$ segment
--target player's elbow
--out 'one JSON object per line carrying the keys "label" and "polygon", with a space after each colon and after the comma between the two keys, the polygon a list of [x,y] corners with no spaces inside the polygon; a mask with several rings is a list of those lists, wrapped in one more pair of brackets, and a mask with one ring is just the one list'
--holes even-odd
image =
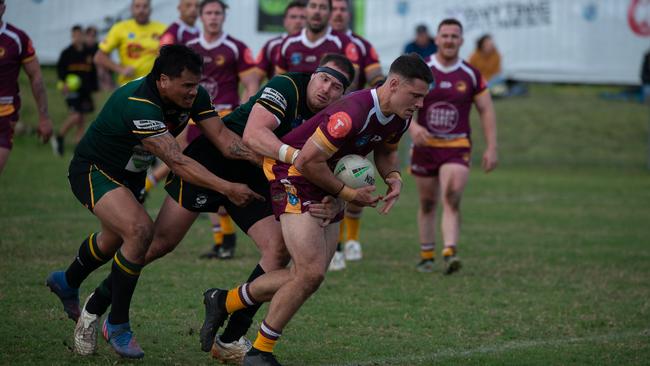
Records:
{"label": "player's elbow", "polygon": [[258,140],[255,135],[256,134],[249,129],[245,129],[242,136],[242,142],[249,148],[255,151],[255,146],[259,145],[258,144]]}

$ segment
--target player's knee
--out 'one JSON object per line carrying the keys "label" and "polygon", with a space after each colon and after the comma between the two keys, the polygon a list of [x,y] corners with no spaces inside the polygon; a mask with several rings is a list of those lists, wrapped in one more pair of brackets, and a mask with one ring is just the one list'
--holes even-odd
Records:
{"label": "player's knee", "polygon": [[308,294],[314,293],[319,288],[321,284],[324,280],[324,273],[319,271],[309,271],[303,273],[300,277],[300,282],[302,285],[304,292]]}
{"label": "player's knee", "polygon": [[420,205],[421,209],[424,214],[429,214],[433,212],[435,208],[436,203],[434,200],[430,199],[421,199],[420,201]]}
{"label": "player's knee", "polygon": [[153,223],[149,222],[135,222],[130,225],[127,231],[126,238],[135,243],[139,246],[143,248],[147,248],[150,244],[153,238],[154,231],[153,227]]}
{"label": "player's knee", "polygon": [[445,203],[453,209],[457,210],[460,208],[460,204],[462,195],[461,191],[454,190],[450,189],[445,194]]}

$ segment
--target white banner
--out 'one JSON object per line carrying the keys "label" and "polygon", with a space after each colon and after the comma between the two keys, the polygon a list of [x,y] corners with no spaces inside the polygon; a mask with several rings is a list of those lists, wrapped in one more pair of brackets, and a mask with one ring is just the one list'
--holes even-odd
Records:
{"label": "white banner", "polygon": [[[650,48],[650,0],[365,0],[365,35],[375,46],[386,69],[390,62],[402,52],[404,45],[413,38],[415,25],[425,23],[434,32],[439,21],[447,17],[458,17],[465,25],[465,44],[460,52],[465,58],[474,50],[476,38],[485,33],[492,34],[502,56],[504,73],[513,78],[535,81],[562,82],[639,84],[642,55]],[[56,62],[60,52],[69,44],[69,29],[73,24],[96,25],[103,34],[116,19],[128,18],[130,0],[6,0],[7,9],[3,19],[26,31],[33,40],[41,62],[50,64]],[[231,0],[225,26],[226,31],[248,44],[255,53],[272,34],[256,32],[257,0]],[[177,18],[177,0],[153,0],[153,19],[168,23]]]}

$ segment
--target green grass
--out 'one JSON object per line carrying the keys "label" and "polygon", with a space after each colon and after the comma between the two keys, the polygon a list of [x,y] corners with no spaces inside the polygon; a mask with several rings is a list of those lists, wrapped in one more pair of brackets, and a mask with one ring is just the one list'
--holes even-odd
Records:
{"label": "green grass", "polygon": [[[285,330],[276,352],[285,365],[539,365],[650,364],[650,175],[646,169],[648,106],[604,101],[596,97],[603,87],[533,85],[529,98],[496,101],[499,124],[501,166],[488,176],[478,169],[482,136],[478,122],[473,135],[477,144],[472,175],[463,202],[464,216],[460,248],[465,267],[458,275],[422,274],[413,270],[418,256],[416,211],[418,205],[413,180],[407,176],[403,197],[388,218],[366,210],[363,223],[364,260],[348,264],[348,270],[331,274]],[[0,364],[120,364],[132,362],[121,360],[101,341],[98,356],[83,358],[71,353],[73,323],[64,316],[58,301],[43,284],[48,272],[68,266],[83,237],[98,228],[97,221],[72,197],[65,174],[71,154],[56,159],[48,146],[39,146],[34,136],[19,136],[7,167],[0,180]],[[258,258],[251,241],[240,235],[236,260],[205,262],[196,258],[211,243],[208,220],[200,219],[177,250],[144,270],[132,303],[132,324],[147,357],[138,364],[165,365],[210,364],[216,363],[199,350],[197,333],[202,319],[201,293],[206,287],[235,285],[246,277]],[[35,121],[32,98],[23,80],[23,119],[29,123]],[[61,97],[50,91],[52,114],[58,125],[65,115]],[[107,273],[108,268],[101,268],[81,286],[84,298]],[[153,216],[164,194],[157,189],[147,206]],[[52,85],[53,73],[47,70],[48,85]]]}

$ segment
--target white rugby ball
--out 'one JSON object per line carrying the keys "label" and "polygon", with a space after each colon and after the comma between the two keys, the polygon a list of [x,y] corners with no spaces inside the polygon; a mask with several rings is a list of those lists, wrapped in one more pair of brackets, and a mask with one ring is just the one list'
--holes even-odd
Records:
{"label": "white rugby ball", "polygon": [[340,180],[348,186],[355,189],[376,184],[375,183],[375,168],[371,161],[362,156],[353,154],[342,157],[337,163],[334,170],[334,175]]}

